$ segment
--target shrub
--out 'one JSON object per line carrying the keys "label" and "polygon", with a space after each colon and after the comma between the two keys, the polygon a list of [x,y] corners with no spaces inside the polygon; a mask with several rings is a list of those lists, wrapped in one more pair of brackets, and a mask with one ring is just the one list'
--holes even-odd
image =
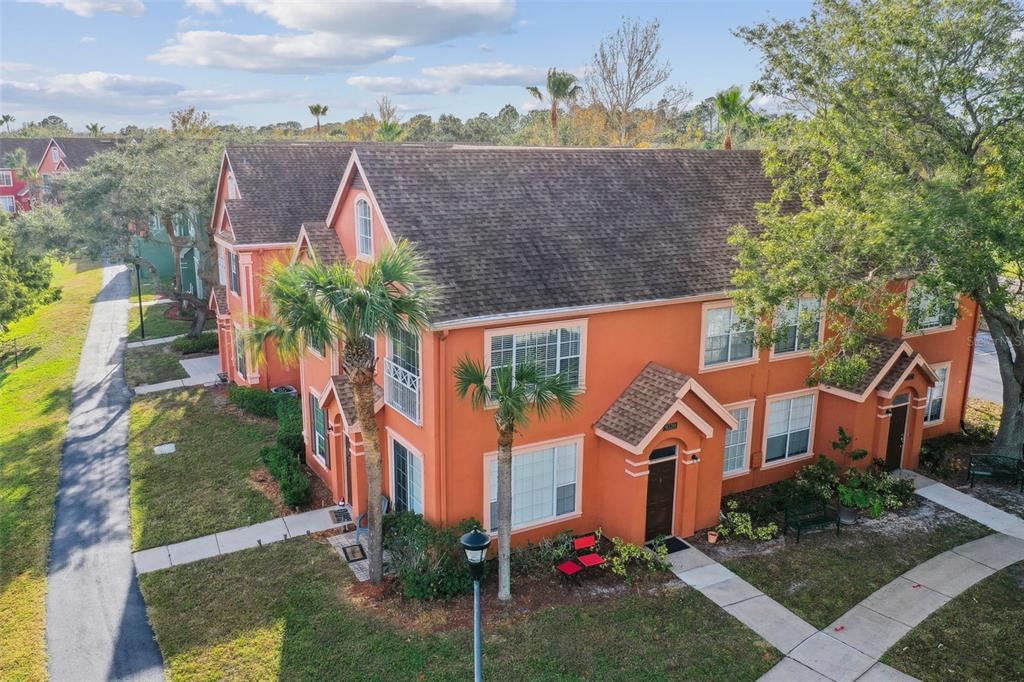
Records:
{"label": "shrub", "polygon": [[298,468],[298,463],[295,454],[279,445],[271,445],[263,448],[260,452],[260,457],[274,477],[280,479],[293,465]]}
{"label": "shrub", "polygon": [[260,452],[260,457],[279,484],[283,500],[288,505],[294,507],[300,506],[308,500],[310,489],[310,483],[302,469],[294,452],[280,445],[274,445],[263,448]]}
{"label": "shrub", "polygon": [[277,418],[277,406],[282,397],[260,389],[231,385],[228,389],[228,397],[231,402],[246,411],[254,415],[266,418]]}
{"label": "shrub", "polygon": [[835,495],[836,488],[839,482],[839,468],[837,464],[823,455],[819,454],[817,461],[813,464],[801,468],[796,474],[794,478],[798,492],[811,496],[826,500],[832,499]]}
{"label": "shrub", "polygon": [[662,540],[655,541],[653,553],[644,547],[629,543],[615,536],[612,540],[612,549],[605,557],[604,566],[614,574],[622,578],[628,583],[632,583],[643,575],[669,569],[667,548]]}
{"label": "shrub", "polygon": [[531,543],[511,548],[510,567],[513,574],[523,576],[535,575],[539,572],[553,571],[555,565],[569,558],[573,553],[573,541],[574,537],[570,531],[563,531],[553,538],[545,538],[536,544]]}
{"label": "shrub", "polygon": [[383,547],[391,553],[391,567],[396,571],[397,581],[406,597],[424,600],[447,599],[472,591],[472,579],[459,539],[462,534],[481,525],[473,519],[464,520],[454,528],[437,528],[428,523],[421,515],[408,511],[384,515]]}
{"label": "shrub", "polygon": [[276,443],[301,457],[305,451],[304,441],[302,431],[303,426],[301,405],[298,398],[288,395],[278,396],[277,415],[279,426],[276,437]]}
{"label": "shrub", "polygon": [[739,504],[734,500],[729,500],[726,505],[728,510],[723,516],[722,521],[716,529],[721,537],[727,538],[733,536],[746,538],[751,540],[764,541],[770,540],[776,537],[779,531],[778,523],[770,522],[761,526],[754,526],[750,513],[739,511]]}
{"label": "shrub", "polygon": [[860,471],[851,470],[845,483],[839,486],[840,501],[844,506],[867,510],[872,519],[879,517],[884,510],[898,510],[913,503],[915,499],[913,481],[903,480],[886,472]]}
{"label": "shrub", "polygon": [[184,354],[188,354],[215,351],[219,348],[218,337],[217,332],[207,332],[200,334],[198,338],[193,339],[186,337],[181,337],[174,340],[171,344],[172,350]]}

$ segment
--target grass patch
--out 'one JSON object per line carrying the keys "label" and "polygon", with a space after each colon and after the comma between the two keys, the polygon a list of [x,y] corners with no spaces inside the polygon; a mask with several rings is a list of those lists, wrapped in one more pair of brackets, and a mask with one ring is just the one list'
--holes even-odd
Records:
{"label": "grass patch", "polygon": [[14,324],[10,333],[26,351],[17,370],[12,365],[0,371],[0,643],[0,680],[45,679],[47,663],[44,638],[45,616],[46,568],[52,527],[62,445],[70,409],[71,388],[91,315],[91,302],[101,287],[102,269],[78,265],[55,266],[54,285],[64,288],[62,298]]}
{"label": "grass patch", "polygon": [[[143,316],[145,327],[146,339],[160,338],[187,333],[191,329],[191,320],[181,320],[169,319],[164,315],[173,304],[169,303],[162,303],[143,307]],[[130,309],[128,323],[129,329],[128,342],[143,340],[139,320],[138,306]],[[207,327],[211,326],[211,320],[207,319]]]}
{"label": "grass patch", "polygon": [[[314,540],[301,538],[140,576],[140,583],[171,680],[214,679],[251,679],[316,680],[345,677],[363,680],[467,680],[472,676],[472,631],[462,627],[431,634],[398,625],[353,602],[349,589],[354,578],[335,552]],[[694,590],[680,589],[538,610],[485,630],[484,678],[508,680],[642,679],[647,680],[755,680],[778,660],[779,653]]]}
{"label": "grass patch", "polygon": [[[133,546],[136,550],[175,542],[267,520],[275,516],[273,504],[250,483],[249,472],[260,465],[259,450],[273,441],[277,423],[239,416],[227,406],[223,395],[213,391],[193,389],[167,392],[138,397],[132,402],[129,456],[131,473],[130,500]],[[155,455],[152,447],[166,442],[176,442],[177,451],[169,455]]]}
{"label": "grass patch", "polygon": [[1017,563],[985,579],[955,598],[927,619],[891,648],[882,658],[883,662],[926,682],[959,682],[963,680],[1024,680],[1024,658],[1020,650],[1024,617],[1024,563]]}
{"label": "grass patch", "polygon": [[135,386],[187,378],[188,374],[180,363],[181,356],[170,349],[169,344],[126,349],[124,358],[126,379],[129,386]]}
{"label": "grass patch", "polygon": [[[144,277],[142,285],[142,300],[147,301],[156,300],[163,297],[157,293],[155,283],[148,277]],[[130,270],[131,288],[129,297],[129,301],[138,302],[138,285],[134,269]]]}
{"label": "grass patch", "polygon": [[862,519],[857,526],[843,528],[838,537],[833,529],[804,534],[799,544],[793,539],[780,539],[760,545],[749,546],[749,552],[742,556],[727,556],[734,550],[728,545],[711,550],[726,566],[816,627],[823,628],[875,591],[911,568],[942,552],[990,533],[989,529],[955,513],[926,502],[902,515],[888,514],[877,520]]}

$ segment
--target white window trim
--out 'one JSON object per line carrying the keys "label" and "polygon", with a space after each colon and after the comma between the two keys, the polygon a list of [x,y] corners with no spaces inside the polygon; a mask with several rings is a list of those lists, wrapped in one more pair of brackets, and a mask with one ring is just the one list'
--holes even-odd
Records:
{"label": "white window trim", "polygon": [[[769,353],[769,362],[774,361],[791,359],[801,357],[809,357],[812,352],[811,348],[799,350],[776,352],[775,347],[776,344],[772,344]],[[813,296],[801,296],[799,300],[808,299],[815,299],[819,300],[819,325],[817,343],[822,343],[824,339],[825,327],[826,301]]]}
{"label": "white window trim", "polygon": [[426,493],[427,486],[426,479],[427,478],[424,458],[421,452],[410,444],[406,439],[401,437],[391,428],[387,426],[388,440],[389,493],[390,491],[391,508],[394,509],[396,500],[395,477],[394,454],[394,443],[397,442],[403,446],[412,456],[416,457],[419,461],[423,477],[421,494],[421,498],[423,503],[423,512],[425,515],[427,506]]}
{"label": "white window trim", "polygon": [[[924,427],[932,427],[940,425],[944,422],[949,392],[949,386],[951,375],[951,368],[952,362],[945,362],[943,363],[937,363],[930,366],[937,376],[941,369],[946,369],[946,377],[943,386],[942,401],[940,415],[938,419],[924,422]],[[928,393],[926,393],[925,412],[926,419],[929,411],[930,401],[928,398]]]}
{"label": "white window trim", "polygon": [[[227,251],[228,263],[228,281],[227,286],[228,292],[238,297],[242,296],[242,267],[240,255],[235,252]],[[238,291],[234,290],[234,279],[237,274],[238,281]]]}
{"label": "white window trim", "polygon": [[740,360],[717,363],[710,365],[705,365],[707,333],[707,311],[715,309],[735,307],[734,301],[729,299],[702,303],[701,312],[700,341],[699,348],[699,374],[716,371],[724,369],[733,368],[756,364],[760,361],[760,351],[755,338],[752,357]]}
{"label": "white window trim", "polygon": [[960,297],[957,296],[955,302],[956,309],[951,324],[940,326],[914,330],[909,329],[910,317],[910,307],[912,300],[912,290],[917,281],[913,281],[908,284],[905,295],[906,316],[902,320],[902,324],[901,337],[905,339],[917,337],[930,334],[948,332],[956,329],[959,318],[961,303]]}
{"label": "white window trim", "polygon": [[[17,209],[17,202],[15,197],[10,195],[5,195],[0,199],[3,203],[3,209],[9,213],[15,213]],[[9,201],[10,208],[7,207]]]}
{"label": "white window trim", "polygon": [[[575,511],[567,514],[558,515],[527,524],[511,527],[511,534],[515,534],[581,517],[583,513],[582,501],[584,459],[584,434],[579,434],[572,436],[544,441],[513,447],[512,452],[513,459],[518,455],[575,443],[577,450],[576,489]],[[483,484],[482,515],[484,532],[493,537],[497,535],[496,531],[485,530],[492,527],[490,516],[491,493],[490,484],[490,465],[497,460],[498,451],[484,453],[483,462]]]}
{"label": "white window trim", "polygon": [[50,150],[50,157],[52,163],[59,163],[61,159],[60,155],[60,151],[58,147],[52,146]]}
{"label": "white window trim", "polygon": [[249,365],[248,350],[243,343],[242,358],[244,365],[239,373],[238,362],[238,358],[239,354],[236,346],[241,338],[241,327],[236,324],[234,328],[233,346],[234,358],[236,364],[235,371],[249,384]]}
{"label": "white window trim", "polygon": [[228,267],[224,249],[218,245],[217,247],[218,259],[218,264],[219,284],[225,286],[229,284],[228,280],[229,276],[228,271]]}
{"label": "white window trim", "polygon": [[[580,345],[579,384],[576,390],[578,394],[584,393],[586,388],[587,329],[588,325],[588,318],[572,319],[517,326],[486,329],[484,333],[484,350],[485,366],[488,370],[486,381],[489,387],[490,378],[491,341],[493,337],[550,331],[554,329],[571,328],[576,327],[580,328]],[[494,407],[493,403],[490,407]]]}
{"label": "white window trim", "polygon": [[[374,205],[363,191],[356,195],[353,206],[354,216],[354,228],[356,244],[356,260],[371,261],[374,257],[375,250],[374,229]],[[361,202],[365,202],[369,210],[370,226],[369,238],[370,240],[370,249],[369,253],[365,253],[360,250],[359,206]]]}
{"label": "white window trim", "polygon": [[[761,450],[762,461],[761,470],[769,469],[790,464],[794,462],[808,459],[814,456],[814,439],[817,413],[820,397],[818,388],[812,388],[765,396],[764,421],[762,429]],[[770,463],[766,460],[767,454],[768,427],[772,403],[803,397],[807,395],[815,396],[812,402],[808,440],[808,452],[789,456]]]}
{"label": "white window trim", "polygon": [[8,170],[0,170],[0,187],[13,187],[14,183],[13,172]]}
{"label": "white window trim", "polygon": [[728,472],[724,472],[725,448],[723,444],[723,480],[725,480],[748,474],[751,468],[752,450],[752,444],[754,428],[754,423],[757,399],[756,398],[729,404],[722,407],[728,411],[746,408],[749,409],[745,459],[744,466],[738,469]]}
{"label": "white window trim", "polygon": [[[305,400],[307,409],[309,422],[310,450],[315,460],[325,469],[327,469],[327,458],[317,452],[317,438],[315,424],[315,416],[309,403],[308,398]],[[324,440],[325,448],[329,450],[329,426],[327,418],[326,410],[324,410]],[[321,399],[321,395],[310,387],[307,394],[314,398],[318,406]]]}
{"label": "white window trim", "polygon": [[[421,333],[413,332],[417,340],[417,356],[419,360],[419,365],[417,375],[417,418],[408,415],[398,406],[391,403],[388,399],[387,383],[389,379],[386,364],[391,362],[393,339],[389,336],[385,336],[385,348],[386,354],[383,359],[385,364],[384,389],[384,403],[416,426],[422,426],[423,421],[423,342]],[[376,338],[373,352],[376,359]]]}

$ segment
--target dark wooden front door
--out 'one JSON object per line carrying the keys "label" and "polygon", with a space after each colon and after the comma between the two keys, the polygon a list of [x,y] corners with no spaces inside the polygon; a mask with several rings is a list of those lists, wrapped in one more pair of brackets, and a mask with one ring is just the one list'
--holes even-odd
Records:
{"label": "dark wooden front door", "polygon": [[345,478],[346,500],[351,506],[352,502],[352,472],[351,461],[352,457],[351,450],[351,443],[349,438],[346,434],[344,437],[344,466]]}
{"label": "dark wooden front door", "polygon": [[886,470],[890,471],[901,468],[905,441],[906,426],[908,410],[908,404],[904,404],[891,407],[891,413],[887,448],[886,459]]}
{"label": "dark wooden front door", "polygon": [[[673,513],[676,473],[676,460],[672,459],[662,462],[653,461],[649,466],[647,497],[645,539],[649,540],[661,536],[672,536],[672,517]],[[677,453],[675,447],[655,449],[651,455],[651,460],[673,456]]]}

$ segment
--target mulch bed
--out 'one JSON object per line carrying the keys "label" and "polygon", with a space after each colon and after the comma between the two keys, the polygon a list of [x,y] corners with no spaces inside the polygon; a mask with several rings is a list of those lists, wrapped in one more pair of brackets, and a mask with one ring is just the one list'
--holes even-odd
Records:
{"label": "mulch bed", "polygon": [[306,465],[302,464],[303,473],[311,480],[310,497],[307,503],[299,507],[291,507],[285,504],[281,496],[280,487],[278,482],[264,465],[251,470],[249,475],[250,483],[270,500],[274,506],[279,516],[284,516],[327,507],[333,507],[335,503],[329,489],[317,475]]}

